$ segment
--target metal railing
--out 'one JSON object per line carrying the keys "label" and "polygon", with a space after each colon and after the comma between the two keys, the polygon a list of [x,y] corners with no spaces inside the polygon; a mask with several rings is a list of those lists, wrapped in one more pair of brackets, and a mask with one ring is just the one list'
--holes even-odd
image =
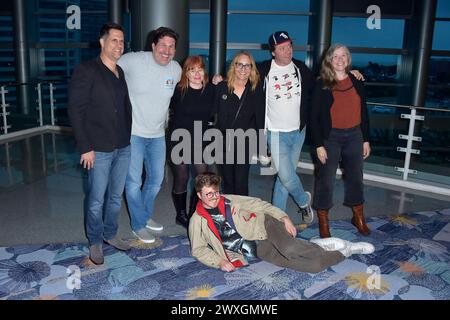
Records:
{"label": "metal railing", "polygon": [[[420,172],[418,168],[411,168],[412,161],[411,160],[412,155],[421,155],[420,145],[414,148],[414,143],[421,143],[424,138],[415,135],[417,125],[418,121],[424,123],[426,118],[425,113],[430,112],[435,112],[444,113],[444,119],[450,118],[450,110],[432,107],[418,107],[410,105],[403,105],[383,103],[368,102],[369,109],[372,117],[374,117],[378,110],[369,107],[380,107],[393,109],[393,112],[387,112],[394,117],[389,119],[396,121],[395,118],[400,117],[396,120],[408,120],[407,130],[400,132],[395,138],[395,146],[388,146],[387,148],[404,154],[404,158],[400,160],[387,157],[380,147],[382,145],[372,144],[373,151],[378,147],[381,153],[380,159],[386,159],[394,161],[402,161],[402,165],[383,165],[384,169],[388,168],[392,173],[397,172],[403,173],[400,181],[397,177],[387,182],[390,178],[382,180],[380,175],[372,175],[372,180],[392,184],[398,184],[399,181],[409,182],[411,176],[417,177]],[[37,120],[38,126],[32,129],[44,128],[48,129],[49,127],[67,129],[66,127],[57,127],[58,121],[55,115],[56,105],[55,92],[58,83],[67,83],[67,81],[43,81],[38,83],[35,87],[37,99],[36,100]],[[10,91],[5,84],[0,88],[1,98],[1,128],[0,141],[7,140],[10,135],[11,123],[7,120],[11,112],[7,111],[10,106],[7,102],[6,96]],[[43,108],[46,103],[50,112],[49,123],[45,123],[44,118],[44,111],[48,113],[48,110]],[[313,169],[312,163],[299,162],[300,168]],[[29,130],[16,130],[13,136],[18,136],[31,133]],[[450,154],[450,147],[447,151],[447,146],[443,146],[443,152]],[[393,130],[383,126],[375,130]],[[406,141],[406,146],[401,146],[400,141]],[[378,165],[373,160],[368,163]],[[448,159],[444,155],[444,163]],[[383,125],[386,121],[382,119]],[[48,96],[43,94],[48,92]],[[402,112],[398,113],[399,108]],[[365,178],[368,176],[365,172]]]}
{"label": "metal railing", "polygon": [[380,103],[368,102],[368,106],[380,106],[390,108],[395,108],[406,109],[410,111],[409,113],[401,113],[399,118],[409,120],[407,134],[398,134],[398,140],[406,140],[406,147],[397,146],[396,150],[405,154],[403,163],[403,167],[393,167],[398,172],[402,172],[402,178],[404,181],[408,180],[409,175],[417,175],[419,170],[410,169],[411,161],[411,154],[419,155],[421,152],[420,148],[413,148],[413,142],[422,142],[422,137],[415,136],[414,132],[416,131],[416,121],[425,121],[425,116],[416,114],[419,110],[429,112],[441,112],[448,113],[449,118],[450,120],[450,110],[433,107],[420,107],[394,104]]}
{"label": "metal railing", "polygon": [[7,116],[11,113],[7,112],[7,107],[9,107],[9,104],[6,103],[6,93],[7,95],[8,91],[5,86],[1,86],[1,109],[2,123],[1,130],[2,128],[4,134],[6,134],[8,133],[8,129],[11,128],[11,125],[8,125],[7,118]]}
{"label": "metal railing", "polygon": [[[0,136],[10,133],[12,131],[20,131],[20,129],[15,128],[11,122],[12,112],[10,111],[12,107],[18,108],[18,102],[16,98],[16,106],[12,106],[8,101],[8,94],[10,94],[9,99],[13,95],[18,93],[13,89],[22,86],[28,86],[33,87],[36,98],[35,103],[36,118],[37,126],[31,126],[34,127],[42,127],[46,125],[56,126],[58,121],[56,115],[56,109],[57,109],[55,96],[55,92],[58,85],[67,83],[67,80],[54,80],[50,81],[43,81],[31,83],[5,83],[0,86],[1,101],[0,112]],[[50,118],[49,123],[45,121],[46,116]],[[9,100],[14,102],[14,95],[13,98]],[[17,115],[21,112],[17,112],[13,115]],[[46,114],[47,111],[50,114]]]}

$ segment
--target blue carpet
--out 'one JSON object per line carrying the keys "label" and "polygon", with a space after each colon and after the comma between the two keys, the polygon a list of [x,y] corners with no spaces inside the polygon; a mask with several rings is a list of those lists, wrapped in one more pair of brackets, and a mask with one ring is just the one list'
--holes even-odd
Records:
{"label": "blue carpet", "polygon": [[[104,244],[105,266],[94,266],[87,258],[88,250],[86,244],[59,244],[9,247],[0,247],[0,300],[61,299],[65,300],[130,299],[171,299],[181,300],[206,299],[259,300],[284,299],[345,300],[355,299],[374,300],[417,299],[450,300],[450,209],[431,212],[422,212],[386,217],[375,217],[368,220],[372,233],[369,237],[360,237],[349,221],[331,221],[332,235],[352,241],[369,241],[375,245],[376,251],[370,255],[354,255],[337,265],[317,274],[302,273],[278,267],[262,261],[257,261],[246,267],[232,273],[227,273],[204,266],[191,257],[188,239],[183,236],[164,237],[159,240],[159,247],[151,249],[144,248],[136,241],[132,241],[133,249],[126,254]],[[299,237],[310,239],[319,233],[315,224],[299,232]]]}

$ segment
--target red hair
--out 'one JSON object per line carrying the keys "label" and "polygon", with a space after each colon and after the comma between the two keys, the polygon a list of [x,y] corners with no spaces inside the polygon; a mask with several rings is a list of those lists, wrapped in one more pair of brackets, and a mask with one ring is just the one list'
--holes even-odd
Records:
{"label": "red hair", "polygon": [[181,78],[177,86],[181,91],[181,92],[183,96],[189,86],[188,72],[196,67],[201,68],[204,70],[204,75],[202,83],[204,89],[208,81],[208,74],[206,73],[205,66],[204,62],[201,56],[195,55],[187,57],[183,65]]}

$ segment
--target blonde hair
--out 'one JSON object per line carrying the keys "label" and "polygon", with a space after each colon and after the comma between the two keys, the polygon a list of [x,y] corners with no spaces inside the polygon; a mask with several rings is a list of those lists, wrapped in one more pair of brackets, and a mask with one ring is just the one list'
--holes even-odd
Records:
{"label": "blonde hair", "polygon": [[196,55],[187,57],[183,65],[181,78],[177,86],[181,91],[182,95],[184,95],[187,90],[189,86],[188,72],[196,67],[202,68],[204,70],[204,74],[202,84],[203,89],[204,89],[208,82],[208,74],[206,73],[205,66],[204,62],[201,56]]}
{"label": "blonde hair", "polygon": [[349,49],[345,45],[337,43],[339,44],[334,44],[329,47],[325,54],[321,64],[320,77],[323,83],[323,88],[326,89],[332,90],[337,83],[337,79],[332,65],[332,61],[334,53],[337,49],[343,48],[348,58],[348,64],[345,70],[348,74],[351,69],[352,58]]}
{"label": "blonde hair", "polygon": [[239,57],[244,55],[248,57],[250,61],[251,67],[251,69],[249,79],[251,86],[251,91],[255,91],[256,88],[260,77],[258,71],[256,67],[256,64],[254,59],[250,53],[246,51],[240,51],[240,52],[236,54],[231,63],[227,73],[227,84],[228,90],[231,94],[232,93],[234,89],[235,78],[236,62]]}

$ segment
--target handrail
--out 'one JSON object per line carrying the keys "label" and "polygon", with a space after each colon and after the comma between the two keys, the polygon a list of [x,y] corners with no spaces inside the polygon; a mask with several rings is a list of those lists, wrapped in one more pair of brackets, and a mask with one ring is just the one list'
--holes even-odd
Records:
{"label": "handrail", "polygon": [[[0,83],[0,87],[15,86],[33,85],[42,84],[47,84],[64,83],[69,82],[71,76],[64,76],[66,77],[61,77],[53,79],[43,80],[37,79],[37,81],[27,82],[22,83],[18,82],[10,82]],[[387,103],[367,102],[367,105],[382,106],[386,107],[401,108],[414,109],[428,111],[450,112],[450,109],[444,109],[437,107],[421,107],[412,105],[408,105],[392,104]]]}
{"label": "handrail", "polygon": [[68,79],[69,81],[71,77],[67,76],[68,77],[62,77],[53,79],[49,79],[45,80],[37,79],[35,81],[25,82],[2,82],[0,83],[0,87],[3,86],[7,87],[8,86],[21,86],[32,85],[36,85],[39,83],[43,84],[56,83],[61,83],[68,82]]}
{"label": "handrail", "polygon": [[367,102],[368,105],[383,106],[390,107],[401,108],[416,109],[428,111],[433,111],[450,112],[450,109],[443,109],[435,107],[421,107],[410,105],[403,105],[393,104],[383,103]]}
{"label": "handrail", "polygon": [[0,83],[0,86],[23,86],[28,85],[37,84],[37,82],[33,83],[28,83],[12,82],[2,82],[4,83]]}

